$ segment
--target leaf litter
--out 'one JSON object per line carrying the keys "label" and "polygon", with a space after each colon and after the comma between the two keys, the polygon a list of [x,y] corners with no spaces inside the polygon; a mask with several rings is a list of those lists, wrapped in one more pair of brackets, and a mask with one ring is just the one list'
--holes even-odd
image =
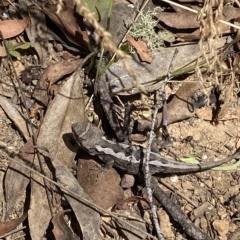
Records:
{"label": "leaf litter", "polygon": [[[121,228],[129,229],[128,223],[119,224],[112,216],[108,224],[115,229],[115,236],[103,223],[100,214],[49,183],[46,187],[41,177],[11,162],[6,171],[4,185],[7,210],[1,215],[8,229],[12,229],[10,219],[20,217],[20,221],[16,220],[14,227],[22,222],[23,210],[23,203],[28,213],[27,228],[32,239],[50,238],[51,233],[58,239],[91,239],[100,239],[109,236],[119,237],[124,235],[125,239],[137,239],[147,237],[140,230],[153,234],[147,226],[151,225],[150,216],[141,218],[140,211],[148,212],[141,204],[133,204],[127,207],[119,204],[123,198],[130,199],[136,192],[146,198],[142,184],[136,179],[131,184],[132,188],[124,189],[110,188],[109,183],[113,182],[118,184],[119,174],[116,170],[113,177],[106,171],[104,179],[100,169],[90,169],[85,172],[86,165],[76,164],[77,147],[71,135],[71,124],[77,122],[85,122],[89,112],[94,112],[93,124],[98,124],[109,131],[109,135],[113,136],[102,111],[97,98],[91,98],[94,72],[94,61],[100,56],[95,54],[82,66],[84,56],[100,48],[91,26],[84,23],[84,16],[80,16],[83,8],[75,8],[74,1],[65,1],[65,6],[56,14],[59,5],[46,3],[37,7],[21,7],[29,12],[30,19],[19,19],[14,15],[15,19],[1,21],[0,29],[4,38],[12,38],[19,35],[20,43],[31,42],[32,49],[19,50],[20,55],[13,61],[20,62],[26,67],[40,65],[42,69],[40,79],[33,79],[27,83],[20,82],[21,88],[16,79],[11,68],[2,65],[2,81],[1,96],[8,96],[5,89],[16,87],[17,91],[22,97],[8,99],[3,97],[1,106],[7,115],[1,114],[1,118],[9,118],[12,126],[22,137],[23,148],[17,144],[16,160],[36,169],[70,191],[105,208],[115,205],[134,219],[145,224],[138,224],[139,231],[134,231],[134,238],[130,230],[121,232]],[[139,1],[132,7],[126,2],[122,1],[113,5],[109,30],[113,36],[113,42],[129,53],[134,46],[136,54],[127,59],[115,61],[107,70],[102,79],[108,81],[110,91],[121,125],[124,121],[124,110],[120,104],[130,102],[135,106],[130,118],[138,125],[138,134],[144,137],[150,125],[154,102],[154,95],[161,85],[161,81],[165,78],[174,51],[178,47],[179,53],[174,64],[173,77],[166,88],[166,92],[169,97],[168,110],[168,129],[173,145],[166,149],[161,143],[161,130],[158,139],[159,147],[163,155],[173,155],[177,158],[197,156],[200,161],[206,159],[216,160],[237,150],[239,138],[237,131],[239,127],[238,94],[238,36],[236,30],[230,30],[229,26],[221,25],[221,33],[226,34],[215,44],[216,55],[220,60],[214,72],[207,67],[211,63],[203,60],[195,62],[207,47],[207,43],[199,46],[195,43],[196,39],[203,39],[214,30],[206,25],[203,32],[199,31],[199,22],[196,15],[185,10],[180,11],[171,3],[167,5],[161,4],[161,10],[152,17],[156,24],[153,28],[153,34],[163,31],[167,32],[176,40],[172,41],[163,40],[165,45],[159,50],[151,49],[150,38],[128,34],[126,37],[129,41],[121,42],[134,18],[137,24],[137,15],[147,13],[138,8]],[[214,202],[225,210],[212,213],[206,208],[194,221],[195,225],[204,232],[211,235],[210,239],[229,239],[230,233],[237,234],[238,222],[230,221],[238,211],[239,178],[236,163],[232,168],[225,167],[229,171],[210,171],[182,176],[178,176],[177,182],[171,182],[171,178],[165,177],[164,182],[171,184],[180,192],[184,192],[190,201],[178,198],[186,215],[191,215],[195,208],[190,202],[193,201],[200,206],[206,202]],[[231,6],[223,5],[221,19],[238,23],[239,6],[235,3]],[[170,226],[169,220],[162,227],[166,238],[173,237],[178,240],[183,231],[174,223]],[[108,4],[102,1],[103,6],[91,5],[93,9],[99,9],[98,16],[103,27],[107,27],[106,14]],[[29,122],[40,128],[36,147],[26,128]],[[156,7],[150,0],[144,8],[154,10]],[[216,100],[199,109],[212,95]],[[157,126],[161,127],[162,115],[159,111]],[[50,95],[50,88],[59,89],[54,96]],[[3,136],[9,136],[8,129],[3,127]],[[200,2],[201,9],[213,7]],[[195,73],[196,64],[204,76]],[[28,101],[28,108],[24,109],[21,101]],[[187,5],[195,9],[195,4],[189,0]],[[28,111],[36,112],[28,120]],[[140,101],[147,94],[148,103]],[[147,110],[149,120],[142,117]],[[235,199],[233,203],[223,204],[231,199]],[[17,2],[8,8],[19,7]],[[64,61],[64,56],[70,56],[70,60]],[[87,81],[82,78],[84,69]],[[83,84],[91,88],[83,90]],[[67,217],[70,225],[64,224]],[[159,211],[159,218],[165,215]],[[20,200],[22,208],[17,208]],[[51,220],[54,228],[49,228]],[[38,161],[44,166],[41,170]],[[206,214],[210,214],[208,219],[204,218]],[[38,160],[37,150],[41,153]],[[236,36],[231,39],[230,33]],[[4,148],[1,155],[6,154]],[[213,226],[211,232],[208,226]],[[220,221],[224,217],[226,221]],[[4,230],[3,234],[10,230]]]}

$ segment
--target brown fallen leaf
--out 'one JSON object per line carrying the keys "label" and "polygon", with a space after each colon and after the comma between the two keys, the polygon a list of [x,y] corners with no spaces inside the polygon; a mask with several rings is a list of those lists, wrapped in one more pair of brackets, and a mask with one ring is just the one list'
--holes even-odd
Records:
{"label": "brown fallen leaf", "polygon": [[57,4],[50,4],[49,2],[45,2],[42,6],[43,12],[55,23],[68,39],[68,40],[77,45],[82,47],[83,49],[88,50],[87,46],[85,42],[89,42],[88,36],[83,23],[83,17],[76,13],[75,14],[74,7],[75,9],[75,4],[73,0],[63,0],[63,6],[62,10],[58,13],[57,12]]}
{"label": "brown fallen leaf", "polygon": [[167,12],[160,12],[157,16],[158,19],[168,26],[173,28],[182,29],[186,29],[197,28],[199,27],[199,23],[197,20],[197,15],[198,14],[187,11],[183,11],[185,12],[173,12],[175,13]]}
{"label": "brown fallen leaf", "polygon": [[131,44],[136,50],[139,56],[140,60],[146,62],[151,63],[152,61],[152,50],[147,47],[147,42],[143,40],[138,40],[136,41],[133,37],[129,36],[128,39],[129,44]]}
{"label": "brown fallen leaf", "polygon": [[81,59],[76,59],[78,60],[68,61],[62,61],[58,63],[51,65],[49,65],[43,73],[37,84],[36,88],[35,88],[32,96],[37,100],[42,103],[46,106],[48,105],[49,97],[48,91],[49,87],[60,79],[64,76],[71,73],[76,70],[76,68],[80,65],[83,60]]}
{"label": "brown fallen leaf", "polygon": [[28,19],[21,19],[17,20],[18,19],[14,20],[10,20],[0,21],[0,31],[1,31],[4,38],[7,39],[18,35],[25,30],[26,27],[28,22]]}
{"label": "brown fallen leaf", "polygon": [[26,213],[19,218],[9,221],[5,222],[1,222],[0,225],[0,235],[3,235],[11,231],[12,230],[14,230],[18,225],[24,221],[27,216],[27,213]]}
{"label": "brown fallen leaf", "polygon": [[[6,172],[4,180],[5,196],[7,203],[7,213],[9,216],[12,212],[15,206],[17,201],[22,197],[26,188],[29,183],[29,178],[30,174],[29,170],[13,162],[8,166],[8,168]],[[31,166],[32,163],[34,158],[35,152],[35,148],[34,150],[32,138],[30,138],[27,143],[23,146],[19,152],[14,158],[16,160],[23,164],[28,164],[26,165]]]}
{"label": "brown fallen leaf", "polygon": [[[181,29],[197,28],[199,27],[199,23],[197,21],[197,14],[187,11],[183,11],[185,12],[174,13],[168,12],[170,13],[164,12],[159,12],[159,13],[156,17],[161,21],[168,26],[172,28]],[[226,6],[224,7],[223,8],[223,12],[221,20],[223,20],[229,22],[230,20],[233,21],[234,19],[238,19],[240,17],[240,13],[239,8],[229,7],[230,6]],[[225,24],[220,25],[221,29],[221,33],[230,33],[230,31],[231,27]],[[209,31],[210,33],[210,26],[206,25],[204,29],[206,37]],[[192,34],[198,34],[199,36],[199,29]],[[183,36],[182,34],[178,34],[178,36]]]}
{"label": "brown fallen leaf", "polygon": [[[47,196],[46,191],[46,187],[44,187],[44,183],[43,178],[36,174],[31,173],[31,185],[30,206],[28,212],[29,228],[31,239],[43,239],[45,235],[46,231],[49,226],[52,216],[51,214]],[[49,172],[44,162],[42,163],[44,170],[44,174],[49,176]],[[41,170],[40,169],[37,158],[34,162],[35,168],[39,171]],[[43,161],[42,158],[41,161]]]}
{"label": "brown fallen leaf", "polygon": [[56,240],[69,240],[67,239],[75,240],[79,239],[70,228],[69,226],[64,219],[64,214],[72,211],[70,210],[65,210],[55,215],[52,220],[53,226],[53,233]]}
{"label": "brown fallen leaf", "polygon": [[[59,164],[69,169],[72,165],[72,160],[75,156],[74,147],[71,136],[71,125],[76,122],[85,121],[85,104],[83,92],[83,80],[79,76],[80,68],[74,72],[63,86],[48,108],[42,123],[38,139],[38,145],[47,149],[48,149],[52,156],[58,160]],[[47,228],[48,228],[51,216],[47,200],[46,193],[42,179],[35,175],[32,176],[33,180],[31,184],[31,198],[29,214],[29,228],[32,239],[41,239],[44,235]]]}
{"label": "brown fallen leaf", "polygon": [[[82,235],[83,235],[83,239],[102,239],[99,232],[101,221],[100,215],[97,211],[83,203],[74,198],[69,196],[69,194],[64,194],[64,195],[71,207],[76,217],[80,227]],[[91,198],[85,193],[69,169],[65,166],[56,158],[52,158],[52,163],[55,169],[55,175],[58,183],[65,187],[66,189],[91,202],[92,202]]]}

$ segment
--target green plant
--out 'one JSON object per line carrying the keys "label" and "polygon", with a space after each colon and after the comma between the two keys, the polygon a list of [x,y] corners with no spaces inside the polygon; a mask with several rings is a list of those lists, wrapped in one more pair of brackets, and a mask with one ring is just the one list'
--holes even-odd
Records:
{"label": "green plant", "polygon": [[144,15],[142,12],[139,12],[139,17],[137,21],[133,23],[132,28],[130,32],[130,34],[133,38],[138,39],[144,39],[147,41],[147,45],[149,49],[156,50],[161,50],[161,49],[164,45],[163,39],[167,39],[165,38],[171,34],[165,31],[160,31],[156,32],[155,29],[157,25],[158,21],[155,16],[157,12],[157,11],[161,8],[157,7],[152,10],[148,10]]}
{"label": "green plant", "polygon": [[16,58],[21,56],[20,52],[16,51],[16,49],[27,49],[31,47],[32,43],[30,42],[22,43],[24,44],[15,45],[11,42],[9,42],[8,45],[8,50],[11,56],[16,57]]}

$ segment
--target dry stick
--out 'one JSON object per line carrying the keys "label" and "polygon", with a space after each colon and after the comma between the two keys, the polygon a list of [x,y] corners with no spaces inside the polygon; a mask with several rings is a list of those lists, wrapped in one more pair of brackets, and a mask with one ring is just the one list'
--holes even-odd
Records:
{"label": "dry stick", "polygon": [[159,182],[160,183],[173,192],[175,192],[176,189],[177,191],[177,195],[178,195],[184,199],[189,203],[193,205],[193,206],[197,208],[200,206],[198,205],[191,200],[187,197],[186,198],[186,194],[183,194],[183,193],[178,190],[180,189],[178,189],[174,186],[172,186],[166,182],[161,179],[158,180]]}
{"label": "dry stick", "polygon": [[152,186],[154,186],[154,196],[158,201],[160,203],[164,206],[164,208],[171,216],[175,221],[179,223],[184,230],[184,231],[191,239],[198,240],[214,240],[206,234],[199,230],[185,215],[180,207],[176,204],[175,204],[173,200],[169,198],[165,192],[159,187],[157,179],[153,176],[151,179]]}
{"label": "dry stick", "polygon": [[[62,185],[56,182],[42,174],[30,167],[8,156],[1,154],[0,153],[0,157],[2,157],[8,159],[8,160],[17,164],[25,168],[39,176],[53,184],[58,187],[65,193],[76,200],[90,207],[100,213],[103,214],[113,217],[113,218],[118,220],[118,221],[126,224],[130,227],[138,231],[152,239],[157,240],[157,238],[146,232],[129,223],[125,221],[120,218],[118,218],[116,214],[109,212],[96,205],[90,201],[82,197],[71,191],[70,191]],[[47,153],[44,149],[45,155],[50,158],[51,158],[50,154],[47,155]]]}
{"label": "dry stick", "polygon": [[162,97],[162,93],[166,90],[164,90],[167,83],[170,79],[171,76],[170,76],[173,71],[172,65],[175,58],[178,52],[178,50],[176,49],[173,56],[172,60],[171,60],[167,75],[163,83],[158,97],[155,106],[151,128],[149,139],[149,143],[147,148],[146,150],[145,169],[145,180],[148,198],[153,216],[154,227],[155,226],[158,237],[159,240],[164,240],[164,238],[161,232],[160,226],[159,225],[157,216],[156,211],[156,207],[153,203],[152,193],[151,184],[151,175],[149,171],[149,165],[151,149],[152,144],[154,137],[154,132],[155,124],[159,107]]}
{"label": "dry stick", "polygon": [[[198,11],[187,7],[172,1],[168,0],[162,0],[160,1],[166,2],[172,5],[174,5],[181,8],[197,14],[198,14]],[[237,29],[240,29],[240,26],[234,25],[236,24],[230,24],[232,23],[223,20],[219,20],[220,22],[231,27],[233,27]]]}
{"label": "dry stick", "polygon": [[[8,58],[10,61],[14,74],[18,84],[19,90],[18,94],[19,94],[27,114],[27,120],[30,126],[30,134],[32,138],[34,146],[35,145],[37,145],[37,139],[35,135],[34,134],[34,130],[33,125],[30,119],[30,114],[27,106],[26,101],[25,95],[21,85],[21,83],[17,75],[12,59],[7,46],[6,41],[3,36],[1,30],[0,32],[0,37],[2,38],[6,52],[7,52]],[[53,215],[53,211],[50,198],[50,194],[46,187],[47,186],[46,183],[45,179],[43,179],[47,197],[47,200],[48,202],[51,215],[52,217]],[[41,160],[40,155],[38,151],[36,151],[37,157],[41,172],[44,173],[43,168],[43,166]],[[14,82],[13,83],[15,86]],[[17,85],[16,88],[17,90]]]}

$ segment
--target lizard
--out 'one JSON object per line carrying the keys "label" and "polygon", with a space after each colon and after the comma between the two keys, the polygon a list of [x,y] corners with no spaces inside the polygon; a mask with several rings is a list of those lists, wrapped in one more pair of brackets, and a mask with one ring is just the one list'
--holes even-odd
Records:
{"label": "lizard", "polygon": [[[72,132],[75,139],[77,143],[83,150],[87,151],[90,155],[97,156],[104,162],[108,165],[112,165],[118,169],[122,170],[126,173],[136,175],[144,169],[144,165],[146,153],[146,149],[140,146],[134,145],[128,145],[124,143],[117,143],[113,141],[106,138],[101,130],[90,123],[86,122],[72,124]],[[151,174],[164,173],[181,173],[198,172],[210,169],[221,165],[231,160],[236,158],[240,158],[240,150],[234,154],[224,159],[215,162],[200,164],[190,164],[174,161],[173,159],[169,159],[157,153],[151,152],[150,157],[149,168]]]}

